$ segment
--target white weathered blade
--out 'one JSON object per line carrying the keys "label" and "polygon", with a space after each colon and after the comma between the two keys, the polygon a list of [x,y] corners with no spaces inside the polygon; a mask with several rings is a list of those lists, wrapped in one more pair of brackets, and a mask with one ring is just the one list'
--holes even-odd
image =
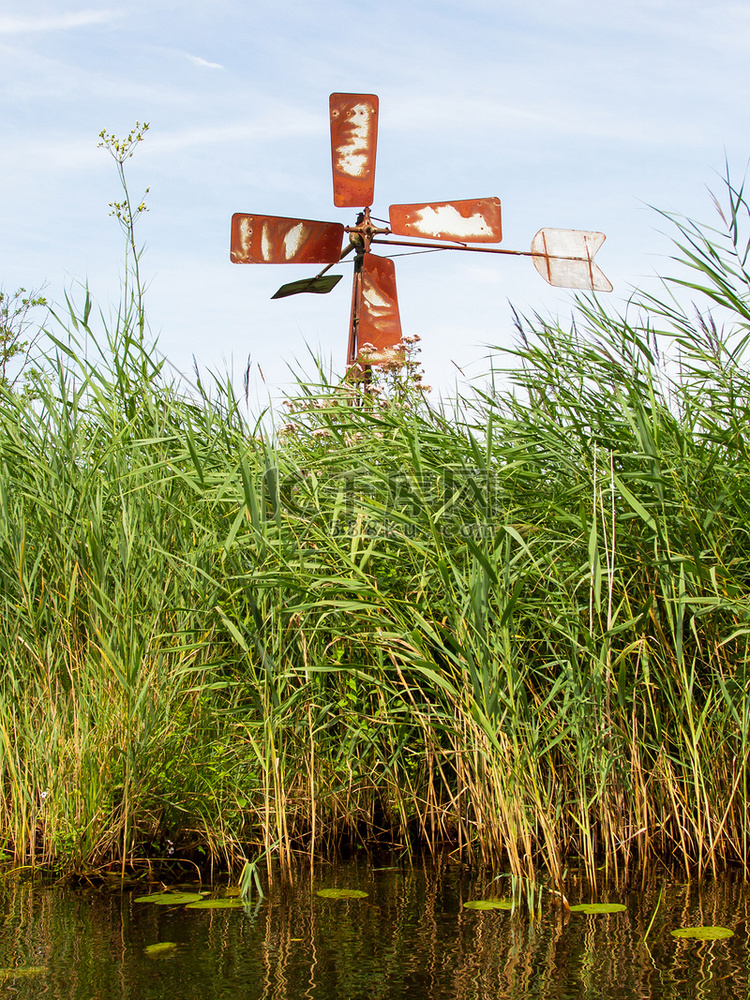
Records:
{"label": "white weathered blade", "polygon": [[553,286],[595,291],[612,292],[612,285],[592,259],[606,239],[605,234],[599,232],[544,228],[535,235],[531,244],[532,260],[538,272]]}
{"label": "white weathered blade", "polygon": [[330,116],[334,201],[336,207],[362,207],[369,206],[373,203],[379,103],[377,95],[368,94],[346,94],[336,93],[330,95]]}
{"label": "white weathered blade", "polygon": [[343,224],[272,216],[266,216],[235,213],[232,218],[230,250],[230,260],[235,263],[336,263],[340,258],[344,232]]}
{"label": "white weathered blade", "polygon": [[412,237],[430,238],[456,242],[479,243],[497,243],[502,241],[501,206],[499,198],[478,199],[432,203],[391,205],[389,212],[391,229],[394,234]]}
{"label": "white weathered blade", "polygon": [[353,295],[352,324],[357,318],[357,348],[361,355],[361,360],[368,365],[382,365],[395,358],[402,335],[397,294],[394,263],[391,259],[380,257],[368,252],[364,256],[360,278],[361,282],[358,290],[356,280]]}

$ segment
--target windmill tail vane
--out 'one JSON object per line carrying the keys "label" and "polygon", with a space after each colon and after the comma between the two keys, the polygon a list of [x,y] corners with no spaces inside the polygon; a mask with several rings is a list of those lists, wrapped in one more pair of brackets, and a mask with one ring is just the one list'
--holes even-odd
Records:
{"label": "windmill tail vane", "polygon": [[304,293],[324,294],[330,292],[342,278],[327,272],[348,255],[354,253],[354,273],[346,367],[366,369],[392,359],[402,339],[393,259],[371,253],[371,245],[377,245],[529,256],[538,273],[552,286],[592,291],[611,291],[613,287],[593,259],[606,238],[602,232],[544,228],[535,233],[528,252],[488,246],[502,241],[501,204],[497,197],[441,202],[390,205],[388,225],[379,226],[370,213],[373,200],[379,112],[379,102],[376,95],[335,93],[330,96],[330,119],[334,206],[360,209],[354,225],[237,212],[232,218],[230,258],[233,263],[325,264],[319,274],[283,285],[272,298]]}

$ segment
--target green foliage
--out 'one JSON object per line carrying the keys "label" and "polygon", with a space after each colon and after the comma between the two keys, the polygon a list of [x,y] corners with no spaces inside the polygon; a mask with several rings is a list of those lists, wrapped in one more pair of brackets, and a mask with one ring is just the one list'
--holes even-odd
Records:
{"label": "green foliage", "polygon": [[[501,365],[449,411],[428,405],[414,369],[393,373],[393,387],[377,395],[354,383],[303,385],[289,402],[288,427],[248,426],[228,382],[188,389],[170,379],[143,335],[142,302],[121,311],[112,330],[95,328],[88,294],[80,310],[72,303],[35,402],[13,393],[0,394],[0,645],[0,840],[20,863],[57,863],[63,870],[193,855],[242,868],[243,896],[260,889],[259,864],[290,874],[294,852],[318,853],[372,841],[453,846],[466,857],[505,864],[513,884],[536,894],[542,870],[561,888],[566,858],[576,853],[595,884],[601,859],[613,875],[658,855],[687,867],[749,866],[749,513],[747,300],[741,227],[746,203],[730,184],[727,241],[687,222],[677,229],[696,309],[644,297],[618,316],[590,298],[578,302],[573,326],[519,318],[519,342]],[[120,167],[135,146],[137,130],[124,143],[108,138]]]}
{"label": "green foliage", "polygon": [[[28,392],[33,379],[28,367],[29,353],[37,338],[38,334],[27,340],[31,322],[30,311],[47,307],[47,301],[38,290],[27,293],[25,288],[20,288],[13,293],[8,293],[0,289],[0,388],[12,389],[17,385],[19,378],[23,379]],[[21,360],[20,368],[16,359]]]}
{"label": "green foliage", "polygon": [[173,954],[177,948],[177,944],[173,942],[161,942],[148,945],[144,948],[144,953],[150,957],[154,958],[158,958]]}
{"label": "green foliage", "polygon": [[[422,407],[425,401],[424,394],[432,392],[432,387],[424,383],[424,375],[419,356],[421,349],[418,345],[421,339],[418,335],[404,336],[396,347],[380,357],[378,364],[370,368],[368,389],[371,395],[378,397],[381,407],[396,406],[402,411]],[[372,352],[366,344],[359,353],[360,363],[365,363]]]}
{"label": "green foliage", "polygon": [[229,898],[217,898],[215,899],[205,899],[198,902],[187,903],[187,908],[192,909],[240,909],[244,908],[244,904],[240,900]]}
{"label": "green foliage", "polygon": [[476,900],[468,901],[463,904],[463,908],[483,911],[496,910],[513,911],[513,901],[510,899],[488,899],[486,900]]}
{"label": "green foliage", "polygon": [[579,904],[573,905],[568,908],[570,913],[581,913],[589,915],[611,914],[625,911],[627,907],[623,904],[613,903],[589,903],[585,904]]}
{"label": "green foliage", "polygon": [[704,926],[700,927],[674,929],[670,932],[673,937],[682,939],[713,940],[723,940],[732,937],[734,932],[731,929],[723,927]]}
{"label": "green foliage", "polygon": [[201,902],[203,898],[200,893],[184,892],[161,892],[139,897],[134,899],[134,903],[149,903],[162,906],[172,906],[197,903],[195,902]]}
{"label": "green foliage", "polygon": [[109,203],[110,214],[117,219],[125,237],[125,264],[124,273],[123,308],[127,311],[131,309],[135,311],[137,328],[142,339],[145,330],[144,289],[139,263],[144,249],[137,246],[135,238],[135,225],[140,216],[148,210],[145,199],[149,192],[148,186],[137,204],[131,197],[126,174],[125,165],[132,157],[150,127],[149,123],[137,123],[123,140],[103,129],[99,134],[99,147],[106,149],[114,160],[124,199]]}
{"label": "green foliage", "polygon": [[316,891],[316,895],[320,897],[332,899],[358,899],[367,897],[368,893],[362,890],[339,888],[325,888]]}

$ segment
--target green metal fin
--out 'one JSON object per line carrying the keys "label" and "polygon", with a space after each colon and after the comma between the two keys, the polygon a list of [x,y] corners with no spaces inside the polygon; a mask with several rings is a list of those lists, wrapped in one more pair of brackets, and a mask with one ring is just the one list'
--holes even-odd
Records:
{"label": "green metal fin", "polygon": [[303,279],[283,285],[272,297],[274,299],[307,292],[319,294],[324,294],[330,292],[338,283],[341,279],[342,275],[327,275],[323,276],[318,276],[308,279]]}

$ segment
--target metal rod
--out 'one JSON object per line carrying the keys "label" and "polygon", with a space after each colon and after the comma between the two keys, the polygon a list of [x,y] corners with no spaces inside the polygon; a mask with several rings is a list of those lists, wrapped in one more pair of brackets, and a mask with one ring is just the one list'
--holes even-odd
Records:
{"label": "metal rod", "polygon": [[453,250],[533,257],[548,257],[552,259],[591,262],[591,257],[565,256],[527,251],[512,250],[501,248],[492,248],[473,246],[428,243],[424,242],[412,242],[373,238],[371,243],[413,247],[419,247],[442,250]]}
{"label": "metal rod", "polygon": [[361,302],[362,280],[362,269],[364,257],[364,252],[359,252],[355,258],[354,265],[350,327],[347,355],[347,370],[353,365],[356,359],[358,351],[358,330]]}

